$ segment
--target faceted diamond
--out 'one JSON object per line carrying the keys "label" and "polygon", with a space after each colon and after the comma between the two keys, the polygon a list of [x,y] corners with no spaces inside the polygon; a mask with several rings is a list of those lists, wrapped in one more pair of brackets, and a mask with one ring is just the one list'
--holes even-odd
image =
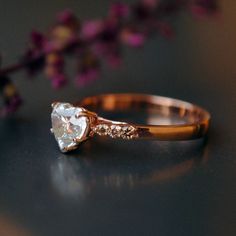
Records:
{"label": "faceted diamond", "polygon": [[54,134],[59,146],[62,152],[63,151],[64,152],[75,149],[80,141],[83,141],[84,139],[87,135],[89,130],[89,121],[87,117],[83,115],[79,116],[83,110],[81,108],[75,107],[68,103],[57,103],[53,108],[52,115],[51,113],[52,125],[52,130]]}

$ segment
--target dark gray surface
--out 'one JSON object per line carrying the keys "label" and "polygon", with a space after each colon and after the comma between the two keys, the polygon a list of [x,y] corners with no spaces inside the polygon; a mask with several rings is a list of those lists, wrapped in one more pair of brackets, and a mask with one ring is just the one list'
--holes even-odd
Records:
{"label": "dark gray surface", "polygon": [[[125,66],[116,71],[104,70],[102,78],[90,86],[78,91],[72,85],[62,91],[55,92],[50,89],[47,80],[41,75],[32,82],[24,78],[24,74],[17,74],[16,80],[26,101],[25,105],[14,118],[0,121],[0,227],[6,227],[17,230],[20,235],[60,236],[87,235],[160,235],[236,236],[236,131],[235,127],[236,115],[236,49],[235,17],[236,1],[228,0],[221,3],[222,17],[217,21],[196,21],[186,15],[175,18],[176,38],[171,42],[158,38],[152,40],[141,50],[125,50]],[[49,133],[50,123],[50,104],[52,100],[74,101],[85,96],[105,92],[137,92],[157,94],[191,101],[208,108],[212,115],[212,122],[208,140],[204,142],[126,142],[111,140],[98,140],[89,142],[79,150],[66,156],[59,152],[54,139]],[[6,64],[15,60],[19,52],[23,51],[29,30],[33,28],[45,29],[53,19],[55,13],[67,7],[74,9],[82,19],[105,15],[109,1],[23,1],[0,1],[0,49],[3,53]]]}

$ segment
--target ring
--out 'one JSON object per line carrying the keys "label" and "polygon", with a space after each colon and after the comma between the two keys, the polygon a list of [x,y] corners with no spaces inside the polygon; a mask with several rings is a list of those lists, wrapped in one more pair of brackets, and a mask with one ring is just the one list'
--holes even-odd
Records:
{"label": "ring", "polygon": [[[172,141],[197,139],[203,137],[208,131],[210,119],[210,114],[204,109],[196,105],[176,99],[152,95],[140,94],[104,94],[102,95],[88,97],[74,104],[57,102],[52,103],[52,111],[51,115],[52,125],[51,131],[54,135],[62,152],[67,152],[75,149],[83,142],[96,135],[103,136],[107,136],[113,138],[119,138],[127,140],[138,139],[151,139]],[[94,111],[98,109],[106,112],[129,111],[133,109],[138,110],[144,110],[147,117],[154,115],[154,119],[150,118],[153,124],[140,124],[110,120],[99,116]]]}

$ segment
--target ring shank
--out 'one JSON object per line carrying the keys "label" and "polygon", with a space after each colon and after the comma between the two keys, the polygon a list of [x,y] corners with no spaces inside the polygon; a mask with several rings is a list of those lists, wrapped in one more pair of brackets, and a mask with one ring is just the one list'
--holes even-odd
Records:
{"label": "ring shank", "polygon": [[156,139],[161,140],[186,140],[199,138],[203,137],[206,133],[208,129],[210,120],[210,115],[207,111],[200,107],[180,100],[164,97],[152,95],[138,94],[131,94],[107,94],[89,97],[88,97],[77,103],[75,105],[83,107],[90,110],[100,109],[106,111],[123,111],[131,109],[145,109],[148,113],[155,110],[156,112],[161,114],[167,117],[170,117],[174,114],[180,118],[188,121],[184,124],[158,125],[149,125],[133,124],[137,129],[140,138]]}

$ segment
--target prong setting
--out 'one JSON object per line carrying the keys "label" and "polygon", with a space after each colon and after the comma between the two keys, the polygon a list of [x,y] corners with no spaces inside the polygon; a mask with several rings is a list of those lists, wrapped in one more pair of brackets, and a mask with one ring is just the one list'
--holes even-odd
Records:
{"label": "prong setting", "polygon": [[54,135],[58,143],[59,147],[62,152],[67,152],[76,149],[78,146],[78,144],[84,141],[89,137],[90,123],[90,117],[86,114],[86,110],[82,108],[78,107],[74,107],[74,106],[68,103],[52,103],[53,109],[51,116],[52,120],[52,127],[51,131]]}
{"label": "prong setting", "polygon": [[59,102],[53,102],[51,105],[52,108],[55,108],[56,106],[57,104],[58,106]]}

